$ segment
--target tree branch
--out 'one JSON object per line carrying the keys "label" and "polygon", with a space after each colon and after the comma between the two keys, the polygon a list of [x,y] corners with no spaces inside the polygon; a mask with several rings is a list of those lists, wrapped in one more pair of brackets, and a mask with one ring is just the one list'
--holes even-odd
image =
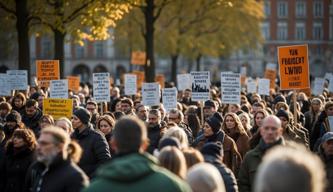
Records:
{"label": "tree branch", "polygon": [[7,12],[12,14],[16,16],[16,11],[9,8],[0,1],[0,8],[1,8]]}
{"label": "tree branch", "polygon": [[89,1],[80,6],[79,8],[75,10],[65,19],[63,21],[65,24],[70,22],[77,18],[80,14],[79,15],[80,11],[81,11],[90,5],[95,1],[93,0],[89,0]]}
{"label": "tree branch", "polygon": [[161,5],[158,9],[156,14],[153,18],[153,21],[156,21],[159,17],[164,7],[172,1],[164,0],[163,1]]}

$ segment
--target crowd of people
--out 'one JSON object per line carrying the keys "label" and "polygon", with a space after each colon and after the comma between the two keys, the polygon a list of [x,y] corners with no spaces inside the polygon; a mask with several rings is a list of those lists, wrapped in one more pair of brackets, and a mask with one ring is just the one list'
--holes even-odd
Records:
{"label": "crowd of people", "polygon": [[[111,97],[109,103],[96,103],[92,96],[91,87],[87,84],[81,84],[79,92],[68,91],[73,103],[73,114],[71,118],[63,117],[56,119],[51,115],[42,113],[43,99],[48,98],[48,90],[44,88],[30,87],[28,91],[16,91],[12,97],[0,97],[0,192],[55,192],[66,191],[70,192],[81,191],[89,192],[116,191],[151,191],[238,192],[289,192],[301,191],[308,192],[333,192],[333,97],[326,88],[320,96],[308,96],[302,92],[271,90],[270,96],[264,96],[242,92],[240,104],[222,104],[219,88],[213,85],[210,90],[211,99],[201,103],[191,99],[191,90],[178,91],[177,109],[165,110],[162,100],[158,106],[143,106],[140,91],[134,96],[123,95],[123,87],[113,86],[110,91]],[[165,86],[173,87],[171,83]]]}

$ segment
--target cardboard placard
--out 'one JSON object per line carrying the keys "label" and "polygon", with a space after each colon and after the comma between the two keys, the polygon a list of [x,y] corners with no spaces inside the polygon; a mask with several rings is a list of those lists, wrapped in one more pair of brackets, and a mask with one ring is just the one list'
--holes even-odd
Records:
{"label": "cardboard placard", "polygon": [[9,84],[8,81],[9,78],[7,74],[3,73],[0,73],[0,96],[11,96],[11,89]]}
{"label": "cardboard placard", "polygon": [[163,88],[165,87],[165,76],[162,74],[157,74],[155,77],[155,82],[159,83],[162,89]]}
{"label": "cardboard placard", "polygon": [[124,89],[125,95],[136,95],[137,91],[137,76],[132,74],[125,74],[125,80]]}
{"label": "cardboard placard", "polygon": [[313,84],[314,88],[313,86],[312,92],[314,95],[318,95],[317,96],[322,94],[323,93],[325,80],[324,78],[315,78],[315,80]]}
{"label": "cardboard placard", "polygon": [[59,65],[59,60],[37,60],[36,62],[37,78],[40,87],[49,87],[50,80],[58,80],[60,79],[60,75],[59,70],[60,72]]}
{"label": "cardboard placard", "polygon": [[221,95],[222,103],[229,104],[240,104],[240,99],[241,85],[240,81],[241,75],[238,73],[231,73],[221,72]]}
{"label": "cardboard placard", "polygon": [[210,99],[210,72],[208,71],[193,71],[189,74],[191,74],[192,90],[192,101],[205,101]]}
{"label": "cardboard placard", "polygon": [[145,65],[146,61],[146,53],[141,51],[134,51],[133,53],[132,51],[131,58],[131,64],[136,65]]}
{"label": "cardboard placard", "polygon": [[256,80],[250,79],[248,79],[247,84],[247,93],[257,93],[257,84]]}
{"label": "cardboard placard", "polygon": [[44,114],[52,115],[56,121],[58,119],[61,117],[66,117],[70,119],[72,117],[73,107],[73,103],[72,99],[65,99],[45,98],[47,99],[43,99],[43,114]]}
{"label": "cardboard placard", "polygon": [[163,104],[166,110],[169,111],[172,109],[178,108],[177,107],[177,92],[178,92],[176,88],[175,87],[173,88],[166,88],[162,89],[162,98]]}
{"label": "cardboard placard", "polygon": [[68,80],[66,79],[62,80],[51,80],[50,83],[50,98],[57,98],[64,99],[68,99]]}
{"label": "cardboard placard", "polygon": [[186,89],[191,89],[192,84],[191,79],[191,74],[177,74],[177,84],[178,90],[182,91]]}
{"label": "cardboard placard", "polygon": [[137,77],[137,87],[138,89],[142,88],[142,84],[144,83],[145,79],[145,73],[142,71],[133,71],[132,74],[135,74]]}
{"label": "cardboard placard", "polygon": [[12,91],[13,90],[27,90],[28,86],[28,74],[27,70],[7,70],[8,80],[9,85]]}
{"label": "cardboard placard", "polygon": [[95,101],[98,102],[110,102],[110,80],[109,78],[110,74],[108,73],[93,73],[93,96]]}
{"label": "cardboard placard", "polygon": [[308,45],[295,45],[293,46],[284,46],[278,47],[278,58],[279,64],[280,82],[280,86],[281,90],[305,89],[310,87],[309,73],[308,52]]}
{"label": "cardboard placard", "polygon": [[142,101],[145,106],[155,106],[160,104],[160,85],[157,83],[143,83],[142,88]]}
{"label": "cardboard placard", "polygon": [[78,76],[67,76],[68,82],[68,86],[69,90],[71,90],[75,92],[78,92],[80,88],[80,77]]}
{"label": "cardboard placard", "polygon": [[273,89],[275,88],[275,82],[277,75],[277,71],[275,70],[270,69],[266,69],[265,72],[264,78],[269,79],[270,81],[270,88]]}
{"label": "cardboard placard", "polygon": [[268,79],[259,79],[258,82],[258,91],[259,95],[268,95],[269,97],[270,93],[269,95],[270,91],[270,80]]}

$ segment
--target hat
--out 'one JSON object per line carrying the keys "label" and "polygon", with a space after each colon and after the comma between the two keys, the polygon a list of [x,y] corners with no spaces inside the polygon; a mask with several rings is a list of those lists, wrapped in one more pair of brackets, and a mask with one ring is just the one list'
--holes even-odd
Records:
{"label": "hat", "polygon": [[36,92],[34,93],[30,96],[30,100],[31,99],[38,101],[38,97],[42,94],[38,93],[40,92]]}
{"label": "hat", "polygon": [[284,96],[283,95],[279,95],[275,97],[273,101],[274,104],[277,104],[278,102],[282,102],[286,103],[286,100]]}
{"label": "hat", "polygon": [[213,116],[209,118],[205,121],[208,123],[208,124],[212,129],[214,133],[216,133],[220,130],[222,125],[221,121],[217,118]]}
{"label": "hat", "polygon": [[219,142],[209,142],[207,143],[202,147],[201,152],[205,158],[206,160],[207,156],[209,156],[221,159],[223,156],[223,147],[221,143]]}
{"label": "hat", "polygon": [[207,100],[206,102],[205,100],[204,107],[204,108],[207,107],[211,107],[216,108],[216,105],[214,101],[212,100]]}
{"label": "hat", "polygon": [[80,120],[83,124],[87,124],[89,123],[91,119],[91,115],[89,111],[87,109],[80,107],[75,110],[74,111],[73,115],[74,115],[80,119]]}
{"label": "hat", "polygon": [[285,117],[289,122],[289,113],[285,110],[279,110],[276,114],[277,117]]}
{"label": "hat", "polygon": [[160,152],[164,147],[169,146],[173,146],[178,148],[179,150],[180,148],[180,143],[178,139],[174,137],[167,137],[163,139],[159,142],[158,149]]}
{"label": "hat", "polygon": [[333,132],[328,132],[324,134],[321,139],[321,144],[322,144],[330,140],[333,140]]}
{"label": "hat", "polygon": [[224,120],[221,114],[217,112],[213,114],[212,117],[217,118],[221,123],[222,124]]}
{"label": "hat", "polygon": [[14,122],[18,123],[21,122],[21,115],[16,111],[14,110],[10,112],[6,117],[6,122]]}

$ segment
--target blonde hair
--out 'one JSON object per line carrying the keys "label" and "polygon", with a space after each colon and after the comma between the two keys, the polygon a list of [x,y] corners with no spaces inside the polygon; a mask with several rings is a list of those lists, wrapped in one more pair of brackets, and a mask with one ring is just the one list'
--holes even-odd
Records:
{"label": "blonde hair", "polygon": [[162,138],[162,140],[165,138],[174,137],[178,139],[179,140],[181,145],[181,149],[188,148],[188,142],[189,144],[187,136],[184,130],[181,128],[177,126],[173,127],[172,127],[167,130],[164,134]]}
{"label": "blonde hair", "polygon": [[305,147],[298,144],[293,143],[288,146],[280,146],[270,150],[267,154],[263,159],[263,161],[258,170],[255,182],[255,191],[260,192],[277,192],[281,191],[288,192],[300,191],[307,192],[319,192],[323,191],[326,183],[324,181],[326,180],[325,175],[324,167],[320,159],[314,154],[305,149]]}
{"label": "blonde hair", "polygon": [[246,131],[250,130],[251,128],[251,120],[249,115],[247,114],[249,113],[244,113],[246,112],[239,114],[239,116],[240,122],[243,117],[246,118],[247,122],[246,127],[243,126]]}
{"label": "blonde hair", "polygon": [[187,170],[188,169],[194,165],[198,163],[204,162],[204,158],[202,154],[198,150],[191,147],[188,148],[183,150],[183,152],[186,162],[187,166]]}
{"label": "blonde hair", "polygon": [[222,126],[222,128],[225,132],[227,128],[226,127],[226,119],[229,115],[230,116],[234,119],[236,125],[235,126],[235,132],[240,134],[243,135],[247,135],[247,133],[242,124],[239,117],[238,118],[237,114],[233,113],[228,113],[224,116],[224,120]]}
{"label": "blonde hair", "polygon": [[187,171],[186,162],[185,158],[183,154],[178,148],[170,146],[167,146],[162,149],[158,157],[161,166],[167,169],[181,178],[184,179]]}

